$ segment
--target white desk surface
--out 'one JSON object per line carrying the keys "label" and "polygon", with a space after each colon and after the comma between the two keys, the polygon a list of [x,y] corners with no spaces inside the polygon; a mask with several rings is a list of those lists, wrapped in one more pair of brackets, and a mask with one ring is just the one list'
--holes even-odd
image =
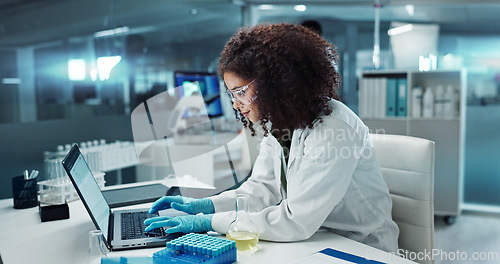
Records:
{"label": "white desk surface", "polygon": [[[80,199],[69,203],[70,213],[70,219],[53,221],[41,223],[37,207],[26,209],[14,209],[12,199],[2,199],[0,203],[0,254],[4,264],[81,264],[85,263],[88,249],[88,231],[95,229]],[[260,249],[252,255],[238,253],[238,263],[271,263],[275,264],[292,262],[328,247],[345,252],[381,261],[387,263],[415,263],[326,231],[320,230],[308,240],[290,243],[279,243],[263,241],[259,242]],[[108,256],[116,257],[123,256],[150,256],[162,248],[151,248],[108,252]],[[149,203],[135,207],[142,207],[149,208]]]}

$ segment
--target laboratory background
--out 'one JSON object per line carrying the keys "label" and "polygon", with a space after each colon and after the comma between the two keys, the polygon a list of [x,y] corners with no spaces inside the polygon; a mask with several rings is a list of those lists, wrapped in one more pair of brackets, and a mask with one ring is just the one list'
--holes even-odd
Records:
{"label": "laboratory background", "polygon": [[[500,233],[500,29],[500,2],[493,0],[466,1],[462,0],[316,0],[310,1],[282,0],[86,0],[0,0],[0,199],[12,198],[12,178],[33,170],[39,170],[38,182],[48,180],[51,154],[66,150],[74,142],[89,148],[105,148],[109,152],[135,154],[133,114],[146,100],[162,94],[165,100],[178,100],[189,91],[177,88],[186,82],[202,81],[202,93],[215,96],[207,105],[207,113],[219,131],[236,131],[242,127],[234,122],[234,114],[222,80],[217,71],[218,57],[225,43],[239,27],[267,23],[285,22],[300,24],[306,21],[316,21],[321,27],[321,35],[336,46],[339,57],[337,68],[342,77],[342,85],[338,92],[344,103],[361,117],[373,133],[401,134],[426,138],[436,142],[435,178],[436,246],[444,247],[451,241],[464,248],[478,241],[489,241],[487,246],[498,249]],[[101,184],[108,186],[158,179],[174,171],[165,166],[158,170],[143,167],[134,157],[114,157],[122,161],[104,161],[106,173]],[[237,179],[244,180],[256,155],[256,139],[247,138],[248,164],[240,165]],[[475,232],[485,237],[474,237],[465,231],[480,226],[487,228],[490,232]]]}

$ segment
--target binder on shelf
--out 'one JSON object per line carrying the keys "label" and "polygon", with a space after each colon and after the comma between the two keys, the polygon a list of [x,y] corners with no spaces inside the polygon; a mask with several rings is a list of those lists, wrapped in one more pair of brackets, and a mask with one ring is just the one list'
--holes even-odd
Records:
{"label": "binder on shelf", "polygon": [[397,80],[393,78],[388,78],[390,79],[387,79],[386,102],[386,116],[388,117],[392,117],[396,116],[397,108]]}
{"label": "binder on shelf", "polygon": [[376,78],[370,78],[368,83],[367,90],[367,99],[366,97],[368,107],[367,108],[368,112],[367,117],[378,118],[382,118],[386,117],[386,93],[387,79],[385,78],[380,77]]}
{"label": "binder on shelf", "polygon": [[374,111],[373,112],[374,107],[373,106],[373,101],[369,98],[373,98],[373,94],[374,79],[370,78],[368,78],[366,84],[365,88],[366,90],[366,98],[365,96],[366,111],[365,116],[368,117],[373,117]]}
{"label": "binder on shelf", "polygon": [[374,92],[375,80],[377,79],[371,78],[364,78],[362,82],[360,84],[360,99],[359,106],[360,116],[364,118],[374,117],[374,106],[373,97],[375,93]]}
{"label": "binder on shelf", "polygon": [[374,98],[377,102],[377,117],[381,118],[385,118],[386,116],[387,94],[386,96],[387,90],[387,78],[383,77],[382,78],[378,78],[377,82],[378,82],[377,96],[378,97]]}
{"label": "binder on shelf", "polygon": [[368,92],[369,97],[367,98],[369,107],[369,117],[376,117],[377,115],[376,107],[377,107],[376,101],[374,99],[377,93],[377,89],[378,85],[377,80],[376,78],[371,78],[370,81],[370,86],[368,87],[369,93]]}
{"label": "binder on shelf", "polygon": [[359,95],[358,109],[358,113],[360,117],[366,117],[367,110],[366,109],[367,105],[366,104],[366,85],[367,79],[363,78],[359,80],[359,87],[358,91]]}
{"label": "binder on shelf", "polygon": [[398,91],[397,92],[398,99],[397,102],[397,107],[396,116],[403,116],[401,117],[407,116],[407,93],[408,95],[407,86],[407,79],[403,78],[401,78],[397,80]]}
{"label": "binder on shelf", "polygon": [[375,117],[373,118],[379,117],[379,108],[380,103],[379,96],[379,78],[373,78],[372,81],[372,87],[368,88],[371,90],[371,95],[368,99],[370,103],[371,109],[371,117]]}

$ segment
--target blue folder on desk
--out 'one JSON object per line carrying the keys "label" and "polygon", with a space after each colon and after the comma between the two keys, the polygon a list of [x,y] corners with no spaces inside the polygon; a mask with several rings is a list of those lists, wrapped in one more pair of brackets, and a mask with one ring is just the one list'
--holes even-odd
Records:
{"label": "blue folder on desk", "polygon": [[[323,254],[329,257],[332,257],[332,263],[337,263],[339,262],[334,260],[336,259],[354,263],[365,264],[386,264],[381,262],[364,258],[359,256],[347,253],[330,248],[326,248],[305,258],[299,260],[292,263],[292,264],[296,264],[309,263],[314,260],[318,260],[318,254]],[[321,258],[322,262],[323,264],[326,259],[325,258]]]}
{"label": "blue folder on desk", "polygon": [[344,260],[355,263],[370,264],[385,264],[383,263],[378,261],[372,260],[367,259],[362,257],[347,253],[329,248],[320,251],[317,253],[321,253]]}

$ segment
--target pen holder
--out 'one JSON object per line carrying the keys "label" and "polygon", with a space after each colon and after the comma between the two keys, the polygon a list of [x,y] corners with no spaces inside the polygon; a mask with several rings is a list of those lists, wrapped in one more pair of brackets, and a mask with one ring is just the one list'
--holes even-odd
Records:
{"label": "pen holder", "polygon": [[25,180],[23,175],[17,176],[12,178],[12,184],[14,208],[19,209],[29,208],[34,207],[38,205],[37,184],[37,178]]}

